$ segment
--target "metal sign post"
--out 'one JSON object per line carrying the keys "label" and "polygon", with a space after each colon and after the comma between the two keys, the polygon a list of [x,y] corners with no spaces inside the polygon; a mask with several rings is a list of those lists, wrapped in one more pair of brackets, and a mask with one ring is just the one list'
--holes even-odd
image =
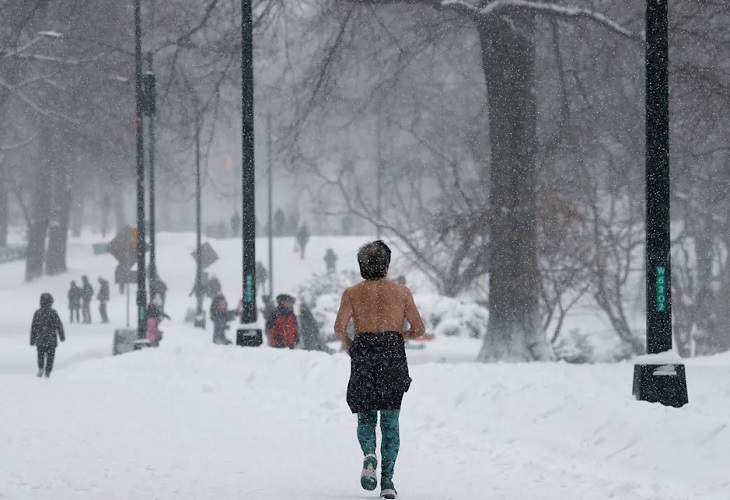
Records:
{"label": "metal sign post", "polygon": [[259,345],[262,337],[257,324],[256,291],[255,220],[255,172],[254,149],[254,91],[253,68],[253,21],[251,0],[242,0],[241,38],[242,50],[241,58],[242,82],[242,160],[241,164],[242,180],[242,284],[243,292],[241,318],[242,328],[237,331],[236,345]]}
{"label": "metal sign post", "polygon": [[669,149],[668,34],[668,0],[647,0],[646,33],[646,252],[647,356],[638,358],[634,368],[633,393],[637,399],[671,406],[680,407],[688,402],[686,379],[684,365],[678,357],[672,353],[672,319],[670,242],[670,172]]}

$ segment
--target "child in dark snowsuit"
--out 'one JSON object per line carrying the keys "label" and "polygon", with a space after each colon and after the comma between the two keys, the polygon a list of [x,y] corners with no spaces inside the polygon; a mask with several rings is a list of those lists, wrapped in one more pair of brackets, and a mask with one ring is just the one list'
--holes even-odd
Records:
{"label": "child in dark snowsuit", "polygon": [[37,310],[34,314],[32,322],[30,340],[30,345],[37,347],[38,363],[38,377],[44,376],[49,377],[52,370],[55,356],[55,351],[58,344],[58,337],[63,342],[65,339],[62,323],[56,311],[52,308],[53,298],[50,293],[43,293],[40,298],[40,302],[41,308]]}

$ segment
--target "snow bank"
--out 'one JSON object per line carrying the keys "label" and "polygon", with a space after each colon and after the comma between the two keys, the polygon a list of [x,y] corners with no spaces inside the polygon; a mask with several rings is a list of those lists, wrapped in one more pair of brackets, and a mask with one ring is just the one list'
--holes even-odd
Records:
{"label": "snow bank", "polygon": [[[359,489],[360,454],[355,437],[355,421],[344,401],[350,361],[345,355],[214,346],[182,326],[163,348],[60,367],[53,379],[40,380],[27,376],[6,376],[0,386],[0,399],[4,404],[0,440],[3,444],[0,474],[3,495],[9,498],[83,499],[88,498],[265,498],[270,499],[375,498]],[[402,444],[395,479],[402,500],[485,499],[687,499],[726,500],[730,495],[725,463],[730,449],[726,404],[730,394],[730,366],[689,366],[690,405],[678,410],[636,401],[630,396],[631,364],[578,366],[563,364],[426,364],[411,366],[413,385],[405,399],[401,418]]]}

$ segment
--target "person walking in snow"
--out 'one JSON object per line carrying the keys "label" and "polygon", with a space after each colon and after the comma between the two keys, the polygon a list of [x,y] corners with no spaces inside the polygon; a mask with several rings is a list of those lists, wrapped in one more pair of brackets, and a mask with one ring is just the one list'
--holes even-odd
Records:
{"label": "person walking in snow", "polygon": [[263,292],[266,288],[267,284],[268,273],[266,268],[261,261],[257,261],[256,266],[256,278],[257,288]]}
{"label": "person walking in snow", "polygon": [[90,304],[94,294],[94,290],[92,286],[89,282],[87,276],[83,275],[82,278],[81,296],[82,302],[82,315],[83,323],[91,323]]}
{"label": "person walking in snow", "polygon": [[51,294],[47,293],[43,293],[40,297],[40,308],[34,314],[31,327],[30,342],[30,346],[35,346],[37,350],[38,370],[37,376],[42,377],[45,373],[45,377],[49,377],[53,367],[58,340],[60,337],[61,343],[65,341],[64,329],[61,320],[56,311],[52,308],[53,298]]}
{"label": "person walking in snow", "polygon": [[119,288],[120,294],[124,294],[128,275],[128,270],[120,263],[118,263],[114,271],[114,280],[116,284],[117,284]]}
{"label": "person walking in snow", "polygon": [[161,297],[159,294],[155,294],[151,302],[148,306],[146,314],[146,324],[147,328],[146,333],[148,340],[153,347],[158,347],[164,332],[159,329],[159,325],[163,318],[170,319],[172,318],[163,311],[163,302]]}
{"label": "person walking in snow", "polygon": [[338,258],[332,248],[328,248],[325,254],[324,260],[325,260],[327,272],[329,274],[334,274],[336,270],[336,263]]}
{"label": "person walking in snow", "polygon": [[306,350],[315,351],[330,352],[324,341],[321,339],[319,325],[311,310],[305,301],[301,301],[299,316],[299,322],[301,334],[301,340],[302,348]]}
{"label": "person walking in snow", "polygon": [[163,305],[165,304],[167,290],[168,288],[165,282],[161,280],[158,275],[153,278],[150,284],[150,294],[153,298],[154,296],[159,295]]}
{"label": "person walking in snow", "polygon": [[[357,436],[364,458],[361,474],[361,486],[368,491],[377,488],[376,426],[379,412],[382,436],[381,449],[381,498],[394,499],[397,494],[393,481],[394,468],[400,445],[399,430],[399,414],[404,393],[409,389],[411,381],[405,351],[405,340],[420,337],[425,333],[425,325],[416,307],[411,291],[406,287],[386,279],[391,260],[391,251],[383,241],[379,240],[361,246],[357,255],[361,275],[364,281],[344,291],[333,329],[351,359],[351,372],[347,390],[347,401],[351,411],[358,416]],[[347,326],[352,318],[355,330],[354,340],[347,336]],[[409,331],[401,331],[406,319],[411,326]]]}
{"label": "person walking in snow", "polygon": [[300,250],[301,259],[304,259],[305,253],[305,248],[308,243],[310,236],[310,232],[309,227],[304,223],[299,229],[296,237]]}
{"label": "person walking in snow", "polygon": [[228,345],[232,343],[225,335],[225,331],[228,327],[227,323],[235,317],[237,311],[229,311],[226,299],[222,293],[218,293],[213,299],[210,306],[210,318],[213,323],[214,330],[213,337],[213,343],[216,344]]}
{"label": "person walking in snow", "polygon": [[109,321],[107,314],[107,303],[110,299],[110,295],[109,282],[101,277],[98,277],[98,281],[100,286],[97,296],[97,300],[99,301],[99,310],[102,323],[108,323]]}
{"label": "person walking in snow", "polygon": [[75,281],[71,281],[70,288],[68,292],[68,305],[70,312],[70,323],[74,323],[74,315],[77,323],[80,322],[81,296],[81,289],[76,285]]}
{"label": "person walking in snow", "polygon": [[270,315],[266,322],[267,326],[267,334],[269,338],[269,343],[271,347],[280,348],[288,348],[292,349],[296,347],[299,336],[299,330],[296,317],[293,312],[293,308],[295,300],[292,296],[285,294],[281,294],[276,297],[277,307]]}

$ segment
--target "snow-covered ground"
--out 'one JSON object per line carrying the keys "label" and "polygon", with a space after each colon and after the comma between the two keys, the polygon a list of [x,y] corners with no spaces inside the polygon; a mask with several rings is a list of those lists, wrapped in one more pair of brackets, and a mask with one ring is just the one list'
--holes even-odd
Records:
{"label": "snow-covered ground", "polygon": [[[66,320],[65,293],[69,281],[87,273],[95,285],[98,274],[111,278],[114,262],[110,255],[92,257],[90,238],[72,241],[69,251],[70,273],[24,285],[22,262],[0,266],[0,499],[376,499],[377,494],[359,488],[360,453],[355,436],[355,420],[344,400],[350,362],[345,355],[214,346],[210,334],[181,322],[193,299],[188,296],[193,280],[193,235],[161,235],[159,239],[159,272],[170,287],[167,310],[174,318],[161,326],[166,333],[162,348],[111,358],[112,330],[125,325],[125,301],[115,288],[109,309],[112,325],[67,325],[67,341],[58,348],[56,370],[50,380],[35,379],[34,350],[28,344],[30,319],[42,291],[53,292],[59,312]],[[421,350],[408,350],[414,382],[405,399],[401,417],[402,444],[394,478],[401,499],[577,499],[730,499],[727,458],[730,454],[730,356],[688,361],[689,405],[678,410],[636,401],[631,397],[631,364],[573,366],[568,364],[484,365],[469,362],[480,349],[478,339],[439,337]],[[354,254],[363,238],[312,239],[304,262],[293,252],[293,239],[278,240],[274,252],[280,268],[275,275],[275,290],[287,292],[324,268],[324,249],[332,246],[340,256],[339,267],[355,268]],[[240,295],[240,242],[211,241],[222,259],[212,267],[231,302]],[[259,241],[257,255],[266,255],[266,241]]]}

